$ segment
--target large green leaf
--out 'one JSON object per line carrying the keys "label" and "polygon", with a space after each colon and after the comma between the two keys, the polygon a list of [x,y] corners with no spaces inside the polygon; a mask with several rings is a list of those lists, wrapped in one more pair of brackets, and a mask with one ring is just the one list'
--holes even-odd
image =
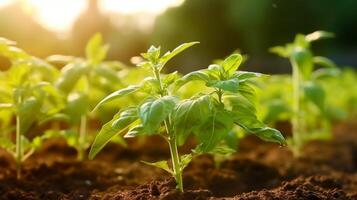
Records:
{"label": "large green leaf", "polygon": [[102,128],[95,138],[90,150],[89,157],[91,159],[93,159],[111,139],[119,133],[125,130],[126,129],[137,120],[137,115],[136,108],[131,107],[123,111],[116,114],[111,121],[107,122]]}
{"label": "large green leaf", "polygon": [[207,121],[201,125],[200,129],[198,130],[196,134],[199,140],[200,144],[200,150],[203,152],[209,152],[215,148],[226,136],[229,133],[233,126],[233,122],[232,117],[229,112],[222,110],[218,110],[220,111],[216,111],[213,115],[211,115]]}
{"label": "large green leaf", "polygon": [[177,136],[178,141],[179,145],[182,145],[192,131],[194,129],[201,125],[211,114],[211,107],[212,107],[210,97],[209,95],[205,95],[197,98],[190,99],[180,102],[176,108],[172,116],[174,130]]}
{"label": "large green leaf", "polygon": [[230,95],[223,98],[231,105],[234,122],[248,132],[253,134],[266,141],[272,142],[276,142],[281,144],[285,144],[285,140],[279,131],[270,128],[260,121],[258,119],[256,115],[256,111],[254,105],[245,98],[237,95]]}
{"label": "large green leaf", "polygon": [[114,100],[125,96],[137,91],[142,87],[138,86],[132,85],[122,89],[121,89],[112,93],[107,96],[96,105],[92,112],[94,111],[104,104]]}
{"label": "large green leaf", "polygon": [[171,96],[163,96],[165,97],[155,98],[150,98],[145,101],[139,108],[138,112],[143,126],[145,130],[148,134],[152,134],[156,131],[157,131],[161,124],[168,116],[173,110],[175,106],[177,101],[177,97]]}

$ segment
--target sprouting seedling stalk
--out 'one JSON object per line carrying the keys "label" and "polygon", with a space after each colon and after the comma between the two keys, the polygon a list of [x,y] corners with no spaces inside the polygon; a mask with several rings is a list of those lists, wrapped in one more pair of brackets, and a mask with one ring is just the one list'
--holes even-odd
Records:
{"label": "sprouting seedling stalk", "polygon": [[[19,114],[16,114],[16,166],[17,178],[20,179],[21,177],[22,159],[22,152],[23,152],[22,148],[22,144],[21,131],[20,118]],[[18,100],[18,102],[21,103],[21,98],[19,95]]]}
{"label": "sprouting seedling stalk", "polygon": [[301,130],[300,117],[301,117],[300,110],[300,87],[301,89],[300,80],[300,76],[299,67],[297,63],[294,60],[290,59],[290,61],[292,65],[292,73],[293,93],[292,103],[293,105],[293,112],[292,119],[291,119],[293,135],[292,134],[293,144],[294,144],[292,148],[293,153],[297,156],[299,155],[299,150],[301,145],[300,142],[300,132],[305,130]]}
{"label": "sprouting seedling stalk", "polygon": [[86,136],[87,116],[83,114],[80,120],[79,136],[78,141],[79,146],[78,147],[78,160],[80,160],[80,161],[84,159],[85,152]]}

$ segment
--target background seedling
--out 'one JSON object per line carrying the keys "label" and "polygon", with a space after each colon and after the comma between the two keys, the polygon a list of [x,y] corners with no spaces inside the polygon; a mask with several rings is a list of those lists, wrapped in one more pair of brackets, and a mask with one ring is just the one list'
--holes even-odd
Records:
{"label": "background seedling", "polygon": [[[336,74],[336,69],[334,63],[325,57],[314,56],[310,48],[312,42],[324,38],[328,38],[333,36],[333,34],[322,31],[317,31],[307,35],[298,34],[295,38],[294,42],[283,47],[280,46],[272,48],[271,51],[283,57],[289,58],[292,68],[292,114],[291,121],[293,129],[293,135],[289,143],[293,152],[297,157],[300,153],[301,148],[307,141],[318,139],[325,139],[331,137],[329,133],[330,124],[326,116],[326,110],[325,103],[326,93],[322,86],[319,84],[318,79],[326,75]],[[310,105],[311,104],[315,105],[313,109],[317,109],[321,112],[319,118],[313,116],[309,113]],[[314,125],[321,126],[320,130],[309,127]],[[323,67],[322,69],[315,70],[317,65]]]}
{"label": "background seedling", "polygon": [[[11,153],[15,157],[17,168],[17,177],[21,178],[21,172],[22,164],[36,149],[40,147],[42,140],[49,136],[37,134],[30,138],[28,134],[30,129],[48,116],[58,112],[62,105],[57,90],[49,83],[57,77],[58,72],[55,68],[42,60],[29,55],[22,50],[14,46],[13,42],[0,37],[0,54],[8,58],[11,62],[11,67],[6,71],[1,73],[0,93],[1,92],[0,102],[1,121],[5,123],[1,126],[9,126],[6,128],[4,127],[0,140],[0,145]],[[15,128],[11,122],[13,115],[15,115]],[[11,134],[15,130],[16,134],[14,143]]]}
{"label": "background seedling", "polygon": [[86,56],[85,58],[78,58],[67,56],[61,56],[57,55],[49,57],[48,60],[55,63],[65,63],[65,66],[62,68],[60,76],[55,85],[67,99],[67,103],[62,113],[66,116],[65,120],[73,125],[79,124],[78,131],[69,130],[57,132],[55,134],[64,136],[67,140],[68,144],[76,148],[78,153],[78,160],[83,160],[87,148],[92,140],[88,134],[87,123],[89,119],[89,110],[93,101],[97,101],[103,95],[113,91],[113,88],[119,85],[122,87],[124,86],[117,71],[123,70],[124,65],[119,62],[109,61],[104,61],[109,47],[110,46],[102,44],[102,36],[99,34],[95,34],[89,41],[86,46],[85,52]]}

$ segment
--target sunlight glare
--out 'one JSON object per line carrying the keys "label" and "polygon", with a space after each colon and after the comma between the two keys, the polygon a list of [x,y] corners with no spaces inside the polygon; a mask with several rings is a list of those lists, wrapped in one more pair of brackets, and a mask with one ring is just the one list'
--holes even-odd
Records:
{"label": "sunlight glare", "polygon": [[[76,19],[86,7],[88,0],[18,0],[20,3],[24,10],[33,16],[35,20],[46,28],[58,33],[64,33],[70,31],[71,28]],[[169,7],[181,5],[184,0],[98,0],[99,6],[103,13],[111,13],[113,14],[118,13],[126,15],[131,15],[137,18],[142,18],[141,21],[145,19],[148,23],[152,23],[154,18],[158,15],[163,12]],[[0,8],[14,2],[15,0],[0,0]]]}
{"label": "sunlight glare", "polygon": [[146,13],[153,14],[157,15],[166,10],[168,7],[181,5],[180,4],[184,1],[182,0],[102,0],[100,4],[101,8],[105,11],[116,12],[124,14],[133,14]]}
{"label": "sunlight glare", "polygon": [[31,13],[40,24],[51,30],[58,32],[62,32],[70,30],[72,25],[78,16],[85,7],[87,2],[84,0],[43,0],[27,0],[26,8],[28,6],[32,13]]}

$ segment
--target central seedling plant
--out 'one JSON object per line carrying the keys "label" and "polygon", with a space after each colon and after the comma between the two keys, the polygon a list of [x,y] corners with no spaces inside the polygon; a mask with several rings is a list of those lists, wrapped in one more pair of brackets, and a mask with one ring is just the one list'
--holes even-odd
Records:
{"label": "central seedling plant", "polygon": [[[283,46],[273,47],[271,51],[281,56],[289,59],[292,67],[292,115],[291,120],[293,136],[289,141],[289,145],[296,157],[300,155],[302,146],[310,140],[325,139],[332,137],[329,130],[330,126],[326,113],[325,99],[326,95],[325,91],[318,80],[327,76],[332,76],[336,75],[338,71],[332,61],[324,57],[314,56],[311,50],[311,43],[320,39],[333,37],[332,33],[321,31],[317,31],[307,35],[299,34],[296,36],[294,42]],[[314,110],[318,110],[318,115],[314,114]],[[318,65],[324,68],[316,69],[317,65]]]}
{"label": "central seedling plant", "polygon": [[[125,133],[124,137],[131,137],[158,134],[168,143],[171,157],[171,166],[165,161],[160,161],[153,163],[144,163],[164,169],[175,178],[178,190],[183,191],[182,172],[191,160],[193,156],[201,153],[222,151],[217,149],[234,126],[236,124],[266,140],[284,144],[285,140],[279,131],[267,127],[258,120],[254,113],[254,106],[247,100],[253,97],[252,90],[245,82],[259,74],[247,72],[238,73],[236,71],[243,57],[237,54],[231,56],[224,61],[222,65],[212,65],[209,69],[193,72],[179,79],[176,72],[165,75],[160,73],[167,62],[176,55],[197,42],[183,44],[172,51],[160,56],[160,48],[150,47],[147,53],[141,54],[145,61],[139,64],[140,67],[151,68],[152,76],[146,78],[140,85],[130,86],[112,93],[100,102],[95,109],[99,107],[105,103],[135,92],[142,92],[146,94],[145,100],[137,105],[120,110],[113,119],[104,125],[94,140],[89,156],[91,160],[116,134]],[[180,100],[175,91],[188,82],[196,80],[206,81],[206,85],[213,88],[214,92],[207,94],[197,94],[188,99]],[[191,134],[198,138],[199,144],[190,154],[180,155],[178,151],[178,146],[182,145]]]}

